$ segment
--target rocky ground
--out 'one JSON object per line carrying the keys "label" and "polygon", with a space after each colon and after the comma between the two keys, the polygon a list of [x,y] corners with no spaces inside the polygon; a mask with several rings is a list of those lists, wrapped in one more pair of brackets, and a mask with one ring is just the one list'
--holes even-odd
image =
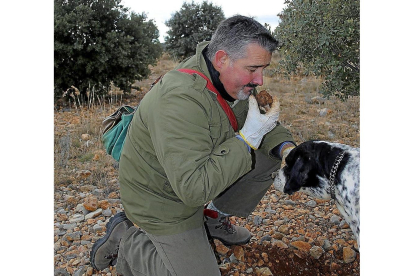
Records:
{"label": "rocky ground", "polygon": [[[116,275],[116,268],[112,267],[100,272],[93,270],[90,264],[89,256],[93,243],[105,233],[105,227],[111,216],[123,210],[119,196],[118,163],[104,153],[100,137],[100,124],[120,103],[104,106],[102,104],[89,109],[72,107],[55,112],[55,159],[54,208],[54,255],[55,275]],[[249,245],[226,247],[216,240],[212,245],[216,251],[222,275],[359,275],[360,257],[357,244],[351,230],[338,211],[329,201],[322,201],[297,192],[290,197],[277,191],[272,187],[267,193],[255,211],[247,218],[232,218],[234,223],[248,228],[253,236]],[[333,99],[329,100],[321,97],[314,91],[318,89],[318,80],[307,78],[299,78],[287,81],[273,77],[277,81],[267,82],[267,88],[275,91],[281,102],[282,114],[280,119],[291,131],[298,143],[311,139],[321,139],[359,146],[359,98],[352,99],[345,104]],[[134,105],[143,97],[153,79],[169,68],[172,64],[165,65],[165,60],[153,69],[154,74],[147,80],[138,84],[144,88],[140,91],[134,91],[130,97],[124,97],[122,103]]]}
{"label": "rocky ground", "polygon": [[[359,253],[357,249],[357,245],[351,230],[347,224],[341,217],[337,209],[328,202],[313,199],[299,192],[292,197],[276,192],[272,187],[254,213],[246,219],[234,218],[234,223],[247,227],[253,234],[252,240],[248,245],[227,247],[216,240],[213,245],[218,253],[222,275],[359,275]],[[92,244],[104,234],[106,224],[112,215],[123,210],[117,190],[118,183],[115,178],[105,189],[89,184],[85,185],[79,184],[60,185],[55,191],[55,220],[54,224],[55,232],[55,275],[116,275],[116,269],[112,267],[101,272],[94,271],[90,265],[89,256]],[[90,171],[75,171],[76,178],[90,177]]]}

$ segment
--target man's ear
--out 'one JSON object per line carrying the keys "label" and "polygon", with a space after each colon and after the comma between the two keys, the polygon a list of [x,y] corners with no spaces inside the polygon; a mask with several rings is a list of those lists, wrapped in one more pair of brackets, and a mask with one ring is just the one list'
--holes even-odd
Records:
{"label": "man's ear", "polygon": [[215,69],[219,72],[220,72],[224,65],[229,61],[229,57],[227,53],[223,50],[220,50],[216,52],[214,60]]}

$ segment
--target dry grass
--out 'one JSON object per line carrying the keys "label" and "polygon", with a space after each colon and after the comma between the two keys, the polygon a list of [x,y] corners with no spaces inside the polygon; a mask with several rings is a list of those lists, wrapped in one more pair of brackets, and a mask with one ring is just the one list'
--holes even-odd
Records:
{"label": "dry grass", "polygon": [[267,89],[269,93],[279,98],[281,105],[281,114],[279,120],[293,135],[296,142],[301,143],[308,140],[325,140],[347,144],[355,147],[359,147],[360,133],[360,106],[359,97],[353,97],[345,102],[343,102],[336,98],[325,99],[318,93],[322,83],[322,79],[311,76],[298,75],[292,76],[287,80],[284,76],[273,73],[276,67],[280,58],[276,53],[268,70],[270,71],[264,79],[264,86],[260,89]]}
{"label": "dry grass", "polygon": [[[136,82],[134,85],[140,87],[140,90],[133,89],[129,95],[126,95],[116,87],[112,87],[109,97],[106,101],[95,99],[91,108],[87,109],[86,107],[76,108],[73,106],[68,110],[55,112],[54,117],[54,133],[55,137],[54,141],[55,187],[71,185],[76,186],[77,184],[90,185],[110,191],[116,190],[116,186],[112,185],[117,183],[117,179],[118,173],[117,169],[118,163],[113,158],[105,153],[101,139],[101,124],[105,117],[112,113],[120,106],[124,104],[128,104],[133,106],[137,105],[142,98],[149,89],[151,84],[159,75],[164,74],[171,69],[177,64],[165,54],[158,62],[157,66],[151,68],[152,74],[149,78],[140,82]],[[79,176],[79,173],[84,170],[88,171],[92,174],[86,178]],[[89,134],[88,138],[85,134]]]}
{"label": "dry grass", "polygon": [[[133,90],[130,97],[126,97],[114,87],[114,93],[111,104],[94,104],[91,109],[79,108],[64,112],[55,112],[55,186],[75,184],[93,185],[103,189],[116,190],[113,186],[109,185],[117,182],[117,163],[104,152],[101,140],[101,121],[122,104],[136,105],[149,89],[152,82],[158,77],[174,67],[177,63],[172,60],[165,54],[159,61],[157,65],[151,68],[153,74],[147,79],[133,84],[140,87],[140,91]],[[268,89],[270,93],[277,96],[281,102],[281,123],[291,131],[297,144],[312,139],[319,139],[348,144],[359,148],[359,97],[350,98],[346,103],[334,98],[328,100],[315,98],[321,96],[318,92],[322,80],[313,77],[295,76],[288,80],[277,74],[271,77],[265,77],[263,88]],[[92,177],[84,178],[79,176],[79,171],[89,170]],[[89,138],[82,140],[82,134],[89,134]],[[277,58],[274,58],[272,66],[276,66]],[[323,112],[325,108],[326,116]]]}

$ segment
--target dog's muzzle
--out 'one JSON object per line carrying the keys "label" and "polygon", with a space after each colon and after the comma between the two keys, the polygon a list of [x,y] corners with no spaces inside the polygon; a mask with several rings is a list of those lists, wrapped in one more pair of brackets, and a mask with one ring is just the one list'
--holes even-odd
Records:
{"label": "dog's muzzle", "polygon": [[281,178],[282,173],[281,170],[279,170],[277,171],[272,173],[272,177],[274,177],[273,186],[274,184],[275,189],[281,192],[285,191],[284,190],[285,180],[284,182]]}

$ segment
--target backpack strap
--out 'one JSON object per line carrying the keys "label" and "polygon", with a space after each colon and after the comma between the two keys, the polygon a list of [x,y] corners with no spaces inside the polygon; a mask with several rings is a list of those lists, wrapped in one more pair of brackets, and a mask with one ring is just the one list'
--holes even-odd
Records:
{"label": "backpack strap", "polygon": [[206,88],[211,91],[217,95],[217,99],[219,103],[225,112],[231,124],[234,131],[238,131],[238,126],[236,118],[233,111],[226,101],[217,90],[212,83],[205,75],[198,71],[197,70],[189,69],[181,68],[183,69],[177,69],[177,72],[178,71],[189,74],[197,74],[206,80],[207,82]]}

